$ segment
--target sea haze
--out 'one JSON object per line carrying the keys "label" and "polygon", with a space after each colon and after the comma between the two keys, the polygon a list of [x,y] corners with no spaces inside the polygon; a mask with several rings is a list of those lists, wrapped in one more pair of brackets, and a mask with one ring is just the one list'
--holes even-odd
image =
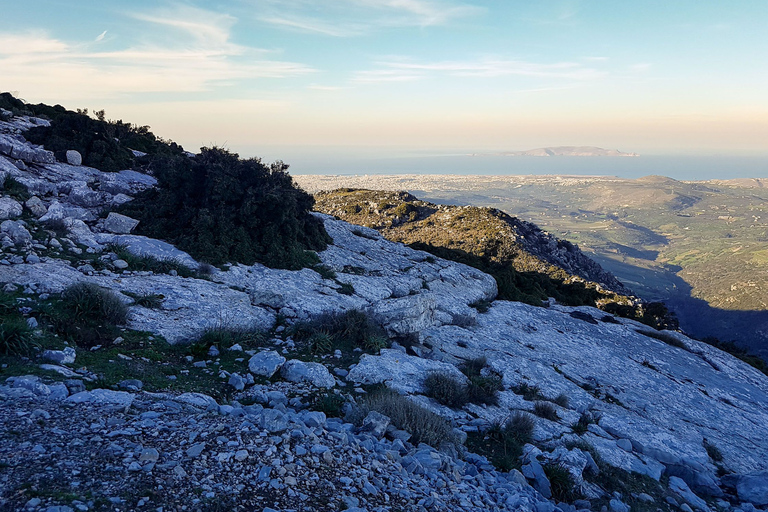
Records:
{"label": "sea haze", "polygon": [[279,148],[233,148],[245,156],[257,155],[265,161],[282,160],[290,165],[290,173],[295,174],[323,174],[346,175],[375,174],[443,174],[476,175],[594,175],[613,176],[632,179],[650,175],[660,175],[679,180],[701,180],[768,177],[768,155],[755,156],[697,155],[642,155],[638,157],[575,157],[559,156],[551,157],[507,156],[487,154],[473,156],[470,152],[452,154],[401,152],[387,156],[380,149],[374,153],[358,149],[303,149],[283,147]]}

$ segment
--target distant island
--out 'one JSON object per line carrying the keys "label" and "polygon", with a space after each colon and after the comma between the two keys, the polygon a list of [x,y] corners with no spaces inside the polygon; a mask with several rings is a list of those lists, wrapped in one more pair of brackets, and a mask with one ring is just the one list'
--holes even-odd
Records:
{"label": "distant island", "polygon": [[637,157],[641,155],[631,152],[624,152],[613,149],[607,149],[590,146],[560,146],[554,147],[539,148],[523,151],[517,151],[496,153],[496,155],[507,156],[528,156],[541,157],[564,156],[591,157]]}

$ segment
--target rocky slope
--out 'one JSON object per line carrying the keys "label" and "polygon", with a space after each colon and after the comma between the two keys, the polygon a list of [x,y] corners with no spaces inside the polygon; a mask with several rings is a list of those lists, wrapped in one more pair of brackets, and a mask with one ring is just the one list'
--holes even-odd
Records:
{"label": "rocky slope", "polygon": [[[753,368],[727,354],[674,332],[659,332],[589,307],[538,307],[496,299],[484,314],[470,306],[496,297],[495,279],[473,268],[391,242],[376,231],[321,215],[334,244],[318,255],[325,267],[290,271],[235,264],[221,269],[208,269],[164,242],[131,235],[132,220],[105,212],[153,182],[152,177],[133,172],[105,173],[76,165],[53,162],[23,140],[22,129],[45,121],[16,117],[0,125],[6,144],[0,157],[0,180],[10,176],[33,196],[24,199],[5,186],[1,197],[0,283],[43,344],[48,343],[44,320],[35,307],[75,282],[86,281],[115,292],[130,308],[123,334],[107,346],[90,349],[53,340],[48,352],[2,357],[0,396],[0,508],[11,510],[356,510],[531,510],[542,512],[589,510],[751,510],[768,505],[768,379]],[[361,311],[381,325],[389,338],[386,348],[329,351],[321,342],[308,351],[296,327],[307,320],[345,311]],[[354,422],[354,404],[374,395],[378,384],[448,421],[447,443],[424,444],[376,410]],[[449,408],[426,396],[425,378],[435,372],[462,380],[461,363],[484,356],[483,376],[501,378],[498,402]],[[519,412],[536,417],[532,437],[512,470],[500,470],[461,444],[482,438],[494,424]],[[184,349],[210,327],[262,332],[237,344]],[[130,254],[150,254],[199,271],[189,276],[131,268]],[[197,383],[230,390],[215,398],[175,387],[191,375]],[[346,401],[347,419],[328,417],[320,410],[323,399]],[[130,364],[138,374],[118,381],[110,369]],[[160,298],[154,307],[134,299],[148,294]],[[162,369],[161,379],[145,379],[152,368]],[[165,352],[159,352],[163,338],[176,345]],[[559,486],[565,479],[576,487],[565,492]],[[128,344],[140,337],[142,349]]]}

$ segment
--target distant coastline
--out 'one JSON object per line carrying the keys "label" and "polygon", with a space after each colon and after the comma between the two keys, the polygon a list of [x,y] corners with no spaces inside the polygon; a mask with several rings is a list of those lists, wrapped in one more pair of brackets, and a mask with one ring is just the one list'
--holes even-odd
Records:
{"label": "distant coastline", "polygon": [[555,157],[559,156],[574,157],[639,157],[639,153],[629,152],[624,152],[614,149],[607,149],[591,146],[559,146],[553,147],[538,148],[522,151],[515,151],[486,154],[472,154],[472,156],[497,156],[518,157],[522,156],[527,157]]}

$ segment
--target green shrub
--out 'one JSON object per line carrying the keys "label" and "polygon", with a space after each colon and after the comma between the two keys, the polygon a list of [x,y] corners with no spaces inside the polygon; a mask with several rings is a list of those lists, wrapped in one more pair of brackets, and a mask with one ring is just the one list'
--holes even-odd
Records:
{"label": "green shrub", "polygon": [[222,351],[236,344],[240,344],[244,347],[255,346],[266,340],[266,334],[258,329],[250,329],[243,327],[217,326],[205,330],[196,341],[192,344],[191,349],[192,354],[198,357],[204,357],[208,352],[211,346],[216,346],[216,348]]}
{"label": "green shrub", "polygon": [[126,295],[134,299],[134,305],[135,305],[151,309],[157,309],[161,308],[163,302],[165,297],[159,294],[135,294],[128,292],[122,292]]}
{"label": "green shrub", "polygon": [[36,344],[34,343],[32,330],[27,323],[26,319],[21,316],[4,316],[1,318],[0,327],[0,354],[5,355],[24,355],[29,353]]}
{"label": "green shrub", "polygon": [[312,409],[323,412],[330,417],[341,417],[346,400],[343,395],[335,393],[331,390],[326,390],[316,397],[313,402]]}
{"label": "green shrub", "polygon": [[537,401],[534,405],[534,414],[545,419],[552,421],[557,421],[559,418],[557,411],[552,403],[544,401]]}
{"label": "green shrub", "polygon": [[469,384],[467,390],[468,401],[472,403],[492,405],[498,405],[498,392],[503,389],[502,380],[501,376],[489,368],[486,371],[484,376],[482,372],[487,366],[487,361],[485,356],[464,362],[459,368],[469,380]]}
{"label": "green shrub", "polygon": [[321,221],[310,214],[314,201],[311,195],[295,187],[284,163],[276,162],[268,167],[256,158],[241,160],[238,155],[219,148],[202,148],[201,153],[192,158],[160,157],[153,162],[152,169],[158,181],[158,186],[138,194],[135,200],[123,205],[122,212],[141,221],[137,228],[138,233],[166,240],[200,260],[215,264],[238,262],[250,265],[257,262],[276,268],[298,269],[320,263],[314,251],[323,250],[331,241]]}
{"label": "green shrub", "polygon": [[53,301],[45,311],[46,316],[50,319],[55,330],[64,337],[80,346],[89,347],[111,341],[119,336],[120,332],[117,326],[126,324],[128,308],[114,292],[102,288],[92,283],[78,282],[67,287],[62,293],[60,299]]}
{"label": "green shrub", "polygon": [[530,401],[539,400],[544,398],[540,388],[535,385],[531,385],[526,382],[522,382],[511,390],[517,394],[523,396],[524,400]]}
{"label": "green shrub", "polygon": [[291,327],[289,332],[296,341],[302,343],[313,353],[313,338],[320,333],[329,336],[331,340],[331,345],[328,352],[338,349],[345,353],[349,353],[355,348],[361,348],[370,352],[377,352],[388,345],[388,339],[383,329],[370,318],[366,313],[356,310],[351,310],[343,313],[332,313],[321,315],[309,321],[298,322]]}
{"label": "green shrub", "polygon": [[2,188],[5,195],[7,195],[19,201],[25,201],[31,198],[32,196],[29,192],[26,186],[11,176],[7,175],[4,180]]}
{"label": "green shrub", "polygon": [[445,419],[395,392],[387,389],[384,389],[371,393],[361,399],[354,414],[360,423],[370,411],[376,411],[389,417],[393,425],[402,430],[409,432],[412,436],[410,440],[414,445],[425,443],[438,448],[443,443],[456,443],[455,438],[450,425]]}
{"label": "green shrub", "polygon": [[309,338],[308,344],[310,352],[314,354],[329,354],[333,349],[334,344],[333,337],[328,332],[322,331],[318,331]]}
{"label": "green shrub", "polygon": [[428,374],[424,380],[424,386],[426,391],[426,395],[436,400],[441,404],[453,408],[461,408],[469,402],[469,397],[467,391],[467,386],[448,373],[435,371]]}
{"label": "green shrub", "polygon": [[561,407],[566,408],[569,406],[569,397],[564,393],[562,393],[552,400],[552,402]]}
{"label": "green shrub", "polygon": [[336,272],[331,268],[325,265],[321,264],[311,266],[312,270],[316,271],[324,279],[335,279],[337,276]]}
{"label": "green shrub", "polygon": [[471,434],[468,438],[468,447],[487,457],[499,471],[507,471],[521,467],[519,458],[522,454],[523,446],[531,441],[535,423],[534,418],[526,413],[518,412],[505,422],[493,424],[484,434]]}
{"label": "green shrub", "polygon": [[583,412],[580,416],[576,423],[574,423],[571,427],[574,433],[581,434],[586,433],[590,424],[597,424],[600,418],[599,414],[591,412]]}
{"label": "green shrub", "polygon": [[355,292],[355,290],[352,284],[348,283],[341,283],[339,288],[337,289],[338,293],[345,295],[352,296]]}
{"label": "green shrub", "polygon": [[47,220],[43,224],[45,229],[53,232],[57,236],[61,238],[68,234],[69,230],[67,223],[63,218],[55,218]]}
{"label": "green shrub", "polygon": [[559,462],[551,462],[544,465],[543,469],[550,482],[552,495],[553,499],[559,502],[565,502],[569,503],[581,497],[576,488],[576,484],[572,475],[565,465]]}

